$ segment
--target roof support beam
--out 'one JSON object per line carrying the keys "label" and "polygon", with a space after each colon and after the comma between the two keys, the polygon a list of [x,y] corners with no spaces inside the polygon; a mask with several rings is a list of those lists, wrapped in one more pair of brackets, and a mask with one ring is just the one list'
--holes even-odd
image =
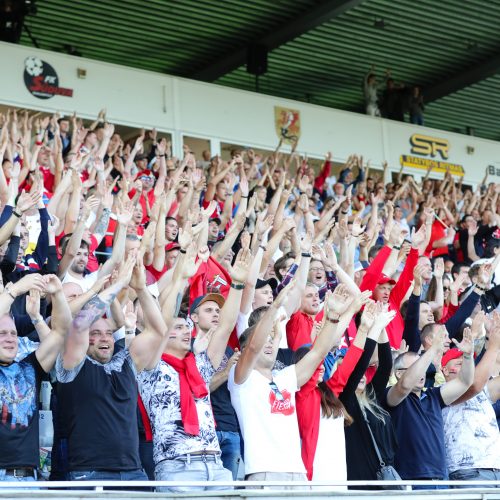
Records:
{"label": "roof support beam", "polygon": [[[321,3],[310,10],[306,13],[302,13],[294,19],[287,21],[261,37],[257,40],[248,41],[261,44],[267,47],[270,51],[323,24],[342,14],[346,11],[362,3],[365,0],[326,0]],[[203,68],[189,75],[191,78],[208,81],[213,81],[222,76],[236,69],[246,63],[247,47],[243,46],[218,58]]]}
{"label": "roof support beam", "polygon": [[425,90],[425,101],[430,102],[434,101],[463,89],[474,84],[479,82],[500,72],[500,53],[492,57],[485,60],[480,63],[441,81]]}

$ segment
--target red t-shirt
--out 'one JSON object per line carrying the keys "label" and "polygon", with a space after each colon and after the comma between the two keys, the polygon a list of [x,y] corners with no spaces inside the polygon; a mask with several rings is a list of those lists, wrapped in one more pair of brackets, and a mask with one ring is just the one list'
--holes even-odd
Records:
{"label": "red t-shirt", "polygon": [[[286,325],[286,331],[288,347],[293,350],[296,350],[303,345],[311,343],[311,332],[313,327],[314,321],[310,316],[298,310],[296,313],[292,314]],[[321,321],[324,314],[324,310],[321,310],[315,317],[315,321]]]}
{"label": "red t-shirt", "polygon": [[[142,193],[139,199],[139,202],[141,206],[143,211],[143,215],[142,224],[144,224],[149,221],[148,213],[146,203],[146,196],[147,196],[150,209],[153,207],[155,200],[154,189],[152,189],[146,193]],[[135,196],[136,190],[132,189],[128,194],[129,198],[131,199]]]}
{"label": "red t-shirt", "polygon": [[438,248],[433,248],[433,243],[445,237],[446,237],[446,229],[443,223],[436,219],[435,219],[432,225],[430,241],[424,253],[425,256],[434,258],[439,256],[448,254],[448,247],[446,246]]}

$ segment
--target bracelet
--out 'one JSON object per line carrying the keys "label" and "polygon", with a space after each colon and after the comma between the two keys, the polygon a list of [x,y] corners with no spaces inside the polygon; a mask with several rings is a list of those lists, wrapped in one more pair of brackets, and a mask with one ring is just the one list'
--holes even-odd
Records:
{"label": "bracelet", "polygon": [[41,141],[37,141],[36,140],[35,145],[40,146],[44,145],[43,144],[43,142]]}
{"label": "bracelet", "polygon": [[471,354],[467,354],[463,353],[463,359],[467,360],[471,359],[472,355],[471,357]]}
{"label": "bracelet", "polygon": [[10,297],[14,300],[16,300],[17,297],[13,295],[11,291],[10,292],[10,287],[8,284],[4,289],[5,293],[6,291]]}
{"label": "bracelet", "polygon": [[243,290],[245,288],[245,284],[243,283],[231,283],[230,287],[236,290]]}
{"label": "bracelet", "polygon": [[20,214],[13,209],[12,214],[18,218],[21,218],[22,216],[22,214]]}
{"label": "bracelet", "polygon": [[474,286],[479,290],[483,292],[489,291],[488,290],[488,289],[481,286],[477,284]]}
{"label": "bracelet", "polygon": [[338,324],[340,320],[340,317],[336,318],[328,318],[327,316],[327,320],[331,323],[336,324]]}
{"label": "bracelet", "polygon": [[263,245],[259,245],[259,249],[260,247],[264,252],[268,249]]}
{"label": "bracelet", "polygon": [[392,248],[398,250],[402,249],[401,248],[401,246],[394,245]]}
{"label": "bracelet", "polygon": [[248,199],[248,196],[243,196],[242,194],[241,198],[244,199]]}
{"label": "bracelet", "polygon": [[164,154],[160,155],[158,155],[156,156],[160,158],[164,158],[167,156]]}
{"label": "bracelet", "polygon": [[341,210],[341,213],[345,215],[349,214],[348,213],[348,211]]}
{"label": "bracelet", "polygon": [[38,319],[34,318],[36,319],[31,319],[31,323],[34,325],[32,326],[36,326],[38,323],[42,322],[42,319]]}
{"label": "bracelet", "polygon": [[302,257],[306,257],[310,258],[311,257],[311,253],[307,252],[302,252],[301,255]]}
{"label": "bracelet", "polygon": [[179,251],[179,253],[184,254],[186,254],[186,250],[181,248]]}

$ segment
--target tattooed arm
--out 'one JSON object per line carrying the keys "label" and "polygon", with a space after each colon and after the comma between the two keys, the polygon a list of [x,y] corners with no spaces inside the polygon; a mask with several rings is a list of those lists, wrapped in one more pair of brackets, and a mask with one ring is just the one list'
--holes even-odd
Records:
{"label": "tattooed arm", "polygon": [[73,320],[63,350],[63,368],[67,370],[71,370],[80,364],[85,358],[89,345],[89,327],[96,321],[101,318],[117,295],[129,283],[135,262],[133,257],[129,257],[118,274],[117,280],[111,285],[89,301],[78,313]]}
{"label": "tattooed arm", "polygon": [[93,233],[99,245],[104,237],[108,228],[111,211],[109,208],[105,207],[102,211],[101,215],[93,231]]}

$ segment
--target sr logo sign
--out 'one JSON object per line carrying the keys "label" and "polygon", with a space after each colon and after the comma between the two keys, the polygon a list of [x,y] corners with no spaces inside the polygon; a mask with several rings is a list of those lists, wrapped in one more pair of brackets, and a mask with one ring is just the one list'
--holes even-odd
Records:
{"label": "sr logo sign", "polygon": [[49,99],[56,95],[71,97],[73,96],[73,89],[64,88],[59,86],[59,78],[54,68],[49,64],[36,57],[28,57],[24,62],[24,82],[29,92],[35,97],[42,99]]}
{"label": "sr logo sign", "polygon": [[434,158],[439,154],[440,157],[445,160],[449,158],[449,147],[450,149],[449,141],[445,139],[437,138],[420,134],[413,134],[410,138],[410,143],[412,147],[411,151],[413,154],[417,154],[427,156]]}

